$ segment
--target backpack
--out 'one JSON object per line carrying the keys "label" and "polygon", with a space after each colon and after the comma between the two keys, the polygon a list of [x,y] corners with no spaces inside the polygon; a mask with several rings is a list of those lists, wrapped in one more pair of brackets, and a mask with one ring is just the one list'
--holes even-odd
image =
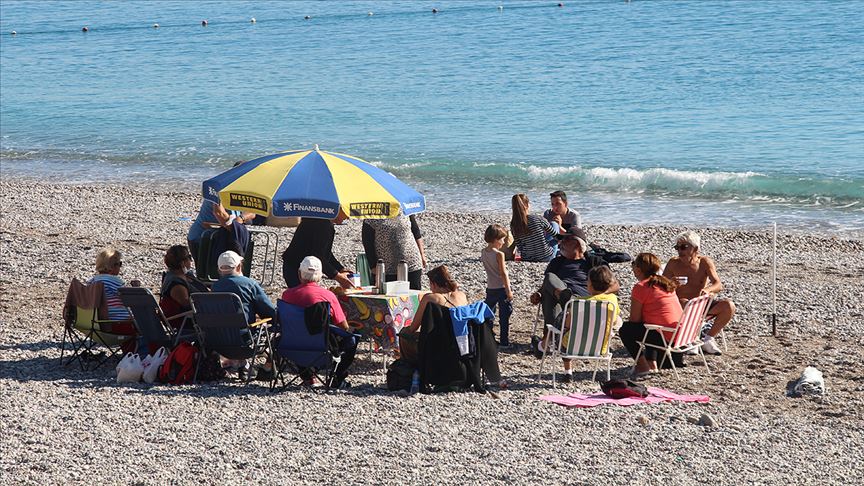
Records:
{"label": "backpack", "polygon": [[407,361],[403,359],[396,359],[389,367],[386,376],[387,388],[391,391],[405,390],[410,391],[412,384],[412,380],[415,369],[416,368]]}
{"label": "backpack", "polygon": [[615,399],[619,399],[633,397],[645,397],[649,395],[647,388],[643,385],[629,380],[611,380],[609,381],[604,381],[600,383],[601,389],[604,393]]}
{"label": "backpack", "polygon": [[168,355],[165,361],[160,367],[158,374],[159,381],[163,383],[176,384],[183,384],[191,382],[194,377],[199,352],[197,347],[185,341],[179,343]]}

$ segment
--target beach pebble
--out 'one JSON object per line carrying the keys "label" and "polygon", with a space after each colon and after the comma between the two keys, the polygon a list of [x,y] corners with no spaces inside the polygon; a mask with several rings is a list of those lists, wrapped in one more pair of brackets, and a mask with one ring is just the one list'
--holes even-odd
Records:
{"label": "beach pebble", "polygon": [[638,423],[639,423],[644,426],[648,425],[650,421],[648,417],[640,414],[636,418]]}
{"label": "beach pebble", "polygon": [[707,413],[703,413],[698,420],[698,425],[708,427],[714,427],[717,425],[716,421],[713,416]]}

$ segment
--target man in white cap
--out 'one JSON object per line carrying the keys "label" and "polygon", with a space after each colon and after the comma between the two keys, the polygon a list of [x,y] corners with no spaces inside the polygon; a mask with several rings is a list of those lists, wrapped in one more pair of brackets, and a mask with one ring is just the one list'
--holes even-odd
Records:
{"label": "man in white cap", "polygon": [[[323,273],[321,260],[314,256],[306,256],[300,263],[297,273],[300,285],[284,290],[281,300],[289,304],[304,308],[308,307],[320,302],[329,302],[330,308],[331,322],[335,324],[331,327],[331,336],[336,336],[339,343],[339,348],[342,352],[342,359],[334,373],[333,388],[340,388],[344,386],[348,371],[356,353],[357,341],[350,332],[344,312],[335,294],[319,285]],[[311,380],[311,375],[303,378],[308,384]]]}
{"label": "man in white cap", "polygon": [[676,292],[683,307],[690,300],[705,294],[709,294],[713,296],[706,319],[714,319],[713,325],[703,338],[702,351],[706,354],[720,355],[721,351],[714,339],[732,319],[736,311],[735,303],[730,300],[718,298],[716,294],[723,290],[723,285],[716,270],[715,262],[709,257],[699,254],[701,239],[699,235],[692,231],[686,231],[676,237],[674,248],[679,255],[669,260],[663,272],[663,276],[679,282]]}
{"label": "man in white cap", "polygon": [[[257,318],[276,318],[276,308],[262,287],[254,280],[242,274],[243,257],[233,251],[228,250],[220,254],[217,261],[220,279],[213,284],[212,291],[217,292],[232,292],[240,298],[248,323],[256,322]],[[244,360],[236,364],[241,379],[249,372],[254,378],[256,373]]]}
{"label": "man in white cap", "polygon": [[275,318],[276,310],[272,302],[262,287],[254,280],[242,274],[243,257],[233,251],[225,251],[218,258],[218,267],[220,274],[220,279],[213,284],[212,288],[213,292],[230,292],[239,296],[247,318],[247,322],[251,323],[256,321],[256,315],[261,318]]}

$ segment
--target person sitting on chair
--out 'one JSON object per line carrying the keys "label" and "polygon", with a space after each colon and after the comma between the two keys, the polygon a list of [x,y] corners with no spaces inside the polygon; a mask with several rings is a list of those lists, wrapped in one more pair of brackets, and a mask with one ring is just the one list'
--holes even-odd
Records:
{"label": "person sitting on chair", "polygon": [[702,350],[705,354],[720,355],[721,352],[714,339],[732,319],[736,311],[735,303],[728,299],[721,299],[715,296],[723,289],[723,285],[717,273],[714,261],[709,257],[699,254],[701,239],[698,234],[692,231],[687,231],[677,236],[675,247],[679,255],[670,259],[663,272],[663,276],[678,281],[679,285],[675,291],[683,306],[690,300],[705,294],[710,294],[714,297],[707,314],[706,319],[714,319],[713,325],[704,337]]}
{"label": "person sitting on chair", "polygon": [[[269,318],[274,319],[276,315],[276,309],[264,290],[258,282],[242,274],[243,257],[233,251],[225,251],[218,257],[218,268],[221,276],[212,286],[212,291],[233,293],[239,297],[242,304],[247,321],[250,325],[259,318]],[[245,359],[240,362],[229,363],[230,367],[236,368],[241,379],[244,379],[246,374],[251,374],[254,378],[256,374]]]}
{"label": "person sitting on chair", "polygon": [[[647,347],[639,354],[641,340],[646,336],[645,323],[667,327],[668,331],[663,331],[663,336],[657,331],[651,330],[647,335],[646,342],[660,346],[663,346],[663,337],[668,341],[677,326],[683,311],[682,307],[675,293],[676,282],[658,274],[660,267],[660,260],[656,255],[649,253],[639,253],[632,263],[632,270],[638,282],[632,290],[630,315],[628,321],[624,323],[619,332],[622,342],[633,358],[639,356],[634,369],[634,378],[640,378],[657,371],[656,357],[658,353],[655,348]],[[672,356],[676,366],[681,366],[681,353],[673,353]],[[670,366],[670,362],[663,365]]]}
{"label": "person sitting on chair", "polygon": [[458,289],[458,285],[452,278],[446,266],[441,265],[427,272],[427,276],[429,279],[431,292],[424,295],[419,304],[411,325],[407,328],[409,333],[418,332],[423,319],[423,314],[426,308],[431,302],[449,308],[457,307],[467,305],[468,302],[466,294]]}
{"label": "person sitting on chair", "polygon": [[[354,359],[358,343],[355,337],[350,331],[345,314],[335,295],[330,291],[319,285],[323,273],[321,260],[314,256],[307,256],[299,264],[298,272],[299,285],[288,289],[283,292],[281,299],[286,303],[305,308],[320,302],[326,302],[330,304],[330,315],[333,322],[330,329],[331,337],[335,335],[342,357],[338,366],[334,371],[334,377],[331,387],[336,388],[342,388],[347,386],[348,370]],[[312,385],[312,375],[310,371],[303,374],[304,384]]]}
{"label": "person sitting on chair", "polygon": [[[619,329],[623,324],[620,317],[619,303],[617,295],[609,290],[620,286],[612,270],[606,265],[601,265],[592,268],[589,272],[587,285],[590,296],[586,297],[579,297],[580,300],[587,300],[607,302],[614,304],[616,309],[612,319],[612,331]],[[570,359],[562,359],[564,372],[560,381],[567,383],[572,381],[572,363]],[[562,335],[562,344],[568,342],[571,317],[569,313],[564,317],[564,332]]]}
{"label": "person sitting on chair", "polygon": [[167,250],[164,261],[168,271],[163,274],[159,304],[172,327],[180,328],[186,319],[177,319],[173,317],[191,310],[190,294],[194,292],[204,292],[208,291],[207,287],[194,276],[191,271],[193,259],[188,248],[183,245],[174,245]]}
{"label": "person sitting on chair", "polygon": [[[112,248],[105,248],[98,253],[96,260],[96,274],[87,281],[87,285],[98,282],[103,283],[103,292],[108,312],[107,319],[114,321],[124,321],[114,326],[115,331],[135,334],[135,328],[128,310],[123,304],[118,295],[118,288],[125,286],[124,281],[118,276],[122,268],[123,258],[121,252]],[[124,352],[133,350],[134,340],[129,340],[128,345],[124,343],[123,350]],[[140,284],[137,280],[133,280],[130,285]]]}
{"label": "person sitting on chair", "polygon": [[[544,324],[549,325],[556,325],[559,321],[559,316],[567,302],[574,296],[583,297],[589,296],[588,285],[588,274],[591,268],[602,264],[602,260],[595,258],[585,258],[584,254],[588,247],[586,235],[582,229],[576,226],[572,226],[558,236],[560,243],[560,255],[554,258],[548,265],[545,271],[544,281],[540,289],[531,295],[530,300],[533,305],[541,304]],[[617,279],[605,292],[616,294],[620,288]],[[537,343],[537,354],[542,355],[545,339],[545,331],[544,338]]]}

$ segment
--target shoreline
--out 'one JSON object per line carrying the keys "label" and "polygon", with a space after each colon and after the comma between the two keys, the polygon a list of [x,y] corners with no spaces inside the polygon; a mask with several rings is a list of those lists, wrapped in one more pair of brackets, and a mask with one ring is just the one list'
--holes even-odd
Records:
{"label": "shoreline", "polygon": [[[165,247],[184,242],[189,222],[177,218],[197,211],[201,200],[195,191],[113,184],[74,185],[4,179],[0,184],[0,257],[4,262],[0,319],[0,392],[8,401],[0,415],[0,469],[21,483],[106,481],[289,482],[307,484],[323,478],[359,484],[373,478],[388,485],[412,481],[441,483],[610,482],[625,472],[633,481],[687,484],[707,476],[716,484],[799,482],[804,477],[826,483],[864,475],[864,465],[850,460],[864,444],[858,431],[864,426],[864,401],[858,368],[864,360],[864,307],[859,294],[864,285],[864,240],[811,233],[778,235],[778,339],[770,336],[770,232],[693,226],[702,237],[705,254],[711,256],[739,312],[728,328],[729,352],[708,359],[710,375],[696,358],[689,358],[679,381],[666,372],[645,383],[680,393],[710,395],[711,403],[569,409],[537,400],[541,395],[596,391],[588,366],[575,365],[576,381],[555,391],[548,378],[536,381],[539,361],[527,354],[535,308],[527,303],[527,296],[539,283],[545,263],[507,262],[516,298],[511,325],[512,349],[499,354],[502,373],[512,386],[495,397],[470,393],[404,397],[382,388],[379,361],[371,363],[362,347],[351,373],[352,389],[328,394],[293,389],[274,394],[258,383],[246,387],[231,381],[183,386],[116,385],[111,368],[83,373],[73,367],[59,368],[56,361],[61,331],[60,311],[70,278],[91,276],[93,257],[103,246],[112,245],[124,252],[123,279],[140,278],[146,287],[156,287]],[[486,277],[478,258],[485,226],[492,222],[506,223],[510,214],[432,211],[419,215],[430,266],[446,263],[471,301],[483,296]],[[665,262],[672,253],[671,241],[683,226],[587,225],[588,237],[613,251],[655,251]],[[829,394],[823,399],[785,397],[786,384],[810,364],[825,372]],[[347,265],[361,249],[359,221],[338,227],[334,252]],[[612,266],[621,283],[622,311],[629,312],[629,290],[635,282],[627,264]],[[612,378],[625,376],[632,361],[613,339]],[[82,438],[112,459],[93,469]],[[687,422],[707,412],[718,425],[704,428]],[[272,298],[282,291],[278,266],[276,283],[264,287]],[[394,458],[385,475],[380,475],[380,457]],[[281,228],[279,253],[294,230]],[[237,427],[243,421],[244,447],[237,447]],[[643,444],[652,455],[650,462],[634,444]]]}

